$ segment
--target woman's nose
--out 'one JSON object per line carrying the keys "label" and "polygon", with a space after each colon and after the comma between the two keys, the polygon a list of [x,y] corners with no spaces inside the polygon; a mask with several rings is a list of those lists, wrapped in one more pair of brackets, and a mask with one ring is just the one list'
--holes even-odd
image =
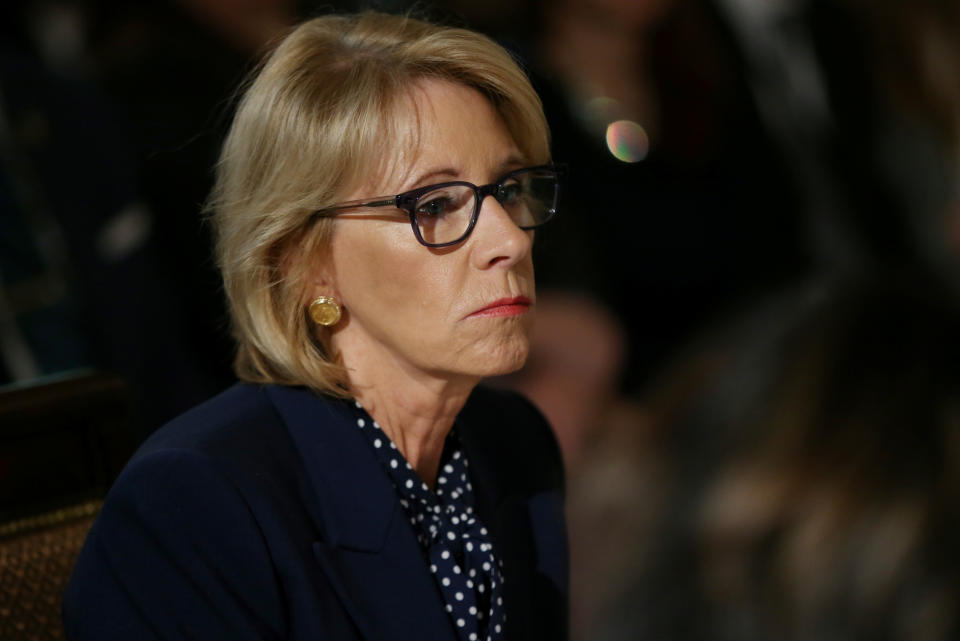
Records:
{"label": "woman's nose", "polygon": [[476,225],[471,235],[473,239],[473,257],[478,268],[485,269],[498,265],[507,269],[530,255],[532,249],[533,231],[521,229],[495,197],[485,197],[482,202]]}

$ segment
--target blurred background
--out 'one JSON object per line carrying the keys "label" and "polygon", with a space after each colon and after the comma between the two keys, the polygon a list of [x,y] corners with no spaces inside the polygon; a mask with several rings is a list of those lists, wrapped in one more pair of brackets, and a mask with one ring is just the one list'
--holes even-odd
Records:
{"label": "blurred background", "polygon": [[[24,630],[53,625],[29,590],[57,592],[51,577],[68,571],[82,525],[135,445],[170,418],[231,384],[232,343],[202,207],[238,84],[270,44],[299,19],[334,11],[406,11],[489,34],[516,55],[539,91],[552,130],[554,159],[568,166],[560,216],[537,237],[538,325],[533,353],[524,371],[494,382],[526,392],[555,426],[567,466],[573,639],[960,639],[960,77],[960,2],[945,0],[448,0],[429,3],[268,0],[35,0],[4,2],[0,14],[0,524],[0,638],[26,638]],[[54,522],[81,528],[51,540]]]}

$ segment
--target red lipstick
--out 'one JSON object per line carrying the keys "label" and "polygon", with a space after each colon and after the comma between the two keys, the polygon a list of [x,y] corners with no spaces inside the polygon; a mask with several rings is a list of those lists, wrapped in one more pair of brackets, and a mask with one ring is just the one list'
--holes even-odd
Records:
{"label": "red lipstick", "polygon": [[531,308],[531,300],[524,296],[519,296],[510,298],[503,298],[493,302],[471,313],[468,317],[489,317],[512,316],[523,314]]}

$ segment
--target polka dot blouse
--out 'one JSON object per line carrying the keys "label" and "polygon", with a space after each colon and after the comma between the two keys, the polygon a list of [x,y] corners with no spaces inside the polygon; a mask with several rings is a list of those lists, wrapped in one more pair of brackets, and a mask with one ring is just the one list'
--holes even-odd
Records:
{"label": "polka dot blouse", "polygon": [[503,605],[503,587],[502,565],[496,558],[487,531],[474,513],[473,489],[469,479],[467,463],[454,428],[448,436],[442,456],[435,492],[422,482],[398,449],[359,403],[355,403],[358,428],[366,437],[397,491],[400,503],[416,535],[461,641],[497,641],[506,639],[505,630],[506,617]]}

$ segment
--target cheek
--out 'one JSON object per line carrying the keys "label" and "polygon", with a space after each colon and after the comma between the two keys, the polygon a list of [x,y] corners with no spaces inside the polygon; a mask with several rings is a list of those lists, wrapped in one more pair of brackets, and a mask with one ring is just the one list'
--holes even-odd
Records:
{"label": "cheek", "polygon": [[[366,325],[386,323],[395,328],[406,327],[412,329],[435,325],[436,321],[446,319],[450,308],[458,295],[457,270],[438,257],[413,245],[414,241],[408,227],[395,228],[378,229],[360,238],[346,238],[335,248],[334,257],[337,263],[337,277],[338,287],[346,305],[354,317]],[[407,238],[399,232],[406,232]]]}

